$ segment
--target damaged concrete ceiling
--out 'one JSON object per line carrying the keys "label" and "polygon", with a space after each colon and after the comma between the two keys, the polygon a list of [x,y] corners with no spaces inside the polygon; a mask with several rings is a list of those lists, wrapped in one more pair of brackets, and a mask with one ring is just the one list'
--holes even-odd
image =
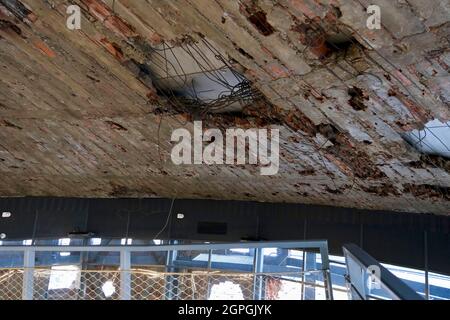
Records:
{"label": "damaged concrete ceiling", "polygon": [[[448,1],[411,0],[405,1],[373,0],[108,0],[0,0],[0,196],[145,197],[209,198],[319,204],[442,214],[450,214],[450,160],[440,156],[424,154],[406,142],[403,134],[422,127],[430,121],[450,122],[450,5]],[[178,104],[155,88],[151,74],[157,73],[151,64],[155,51],[161,57],[184,46],[193,46],[206,53],[205,44],[212,45],[213,57],[221,56],[248,80],[252,91],[260,97],[232,113],[198,112]],[[280,128],[280,172],[274,176],[261,176],[255,165],[175,166],[170,159],[172,130],[181,126],[192,129],[192,120],[199,117],[210,127]],[[382,8],[382,30],[368,30],[366,7],[375,3]],[[78,4],[82,11],[81,30],[67,29],[67,5]],[[197,71],[185,58],[180,62],[192,77]]]}

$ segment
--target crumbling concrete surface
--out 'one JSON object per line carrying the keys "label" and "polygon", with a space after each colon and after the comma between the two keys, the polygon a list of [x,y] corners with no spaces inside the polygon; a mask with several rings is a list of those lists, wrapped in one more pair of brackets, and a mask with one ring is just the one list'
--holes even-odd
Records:
{"label": "crumbling concrete surface", "polygon": [[[447,0],[414,0],[402,1],[380,0],[147,0],[0,0],[0,196],[145,197],[209,198],[319,204],[442,214],[450,215],[450,159],[422,154],[402,138],[402,133],[422,127],[433,118],[445,122],[450,121],[450,6]],[[256,165],[175,166],[170,159],[172,130],[180,127],[193,128],[192,120],[199,116],[187,108],[177,108],[155,88],[147,65],[153,48],[174,48],[187,41],[195,43],[206,39],[251,82],[252,88],[264,97],[237,113],[223,114],[201,114],[209,127],[271,127],[280,129],[280,172],[273,176],[260,176]],[[377,30],[368,29],[366,8],[372,4],[380,5],[382,28]],[[81,10],[81,30],[69,30],[66,26],[68,5],[78,5]]]}

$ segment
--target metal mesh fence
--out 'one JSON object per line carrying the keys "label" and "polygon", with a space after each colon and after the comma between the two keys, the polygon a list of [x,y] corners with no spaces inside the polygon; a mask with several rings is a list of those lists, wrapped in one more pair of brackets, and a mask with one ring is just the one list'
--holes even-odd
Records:
{"label": "metal mesh fence", "polygon": [[0,269],[0,300],[17,300],[22,299],[23,275],[23,270],[15,269]]}
{"label": "metal mesh fence", "polygon": [[[33,292],[32,296],[34,300],[118,300],[124,297],[134,300],[247,300],[260,299],[264,300],[293,299],[298,300],[310,298],[315,299],[325,299],[325,289],[322,271],[282,273],[232,273],[196,271],[181,273],[172,273],[135,269],[127,271],[111,270],[102,271],[96,270],[85,271],[73,266],[66,266],[47,269],[33,269]],[[24,269],[0,269],[0,300],[17,300],[22,299]]]}

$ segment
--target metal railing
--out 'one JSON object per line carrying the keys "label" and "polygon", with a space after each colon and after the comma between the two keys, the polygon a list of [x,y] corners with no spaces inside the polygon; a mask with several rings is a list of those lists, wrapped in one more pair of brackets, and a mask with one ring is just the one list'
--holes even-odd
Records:
{"label": "metal railing", "polygon": [[347,244],[343,246],[344,255],[346,259],[347,271],[347,275],[346,280],[349,287],[349,291],[350,295],[353,300],[381,300],[385,299],[392,300],[423,300],[423,298],[405,283],[393,274],[376,260],[363,250],[354,244]]}
{"label": "metal railing", "polygon": [[[140,270],[132,270],[126,271],[130,276],[130,287],[121,288],[121,279],[124,271],[107,271],[91,270],[85,271],[69,269],[35,269],[33,273],[34,283],[32,295],[32,300],[119,300],[123,289],[129,292],[129,299],[136,300],[253,300],[255,296],[255,277],[261,287],[256,288],[264,293],[260,300],[301,300],[304,288],[314,288],[317,297],[325,299],[325,288],[322,273],[318,271],[308,272],[318,281],[310,282],[302,282],[302,273],[297,272],[287,273],[244,273],[200,272],[178,273],[152,272]],[[22,299],[22,290],[24,270],[20,269],[0,269],[0,300],[15,300]],[[172,285],[168,291],[168,282]]]}
{"label": "metal railing", "polygon": [[[220,244],[162,245],[148,246],[0,246],[0,252],[21,252],[23,256],[23,268],[0,268],[0,299],[51,300],[96,300],[115,299],[176,300],[237,299],[244,300],[303,299],[305,290],[314,289],[317,298],[332,299],[332,287],[330,278],[327,241],[287,241],[285,242],[251,242]],[[36,252],[120,252],[119,267],[106,266],[107,270],[84,270],[77,266],[69,265],[36,267]],[[321,266],[319,270],[297,270],[290,272],[278,272],[270,273],[264,272],[263,248],[273,248],[307,250],[314,250],[320,252]],[[217,250],[237,249],[238,248],[254,249],[252,272],[234,272],[212,269],[212,251]],[[207,268],[203,269],[186,268],[181,272],[172,272],[178,251],[208,252]],[[131,254],[138,252],[167,252],[166,265],[158,266],[160,270],[145,266],[138,268],[131,266]]]}

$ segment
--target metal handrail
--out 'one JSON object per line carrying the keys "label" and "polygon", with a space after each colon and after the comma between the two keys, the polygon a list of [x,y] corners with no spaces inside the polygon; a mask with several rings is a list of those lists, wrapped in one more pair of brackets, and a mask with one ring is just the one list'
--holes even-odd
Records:
{"label": "metal handrail", "polygon": [[[404,300],[423,300],[423,298],[398,278],[366,252],[354,244],[345,244],[343,247],[344,254],[346,258],[348,272],[350,272],[348,268],[348,259],[352,259],[361,266],[362,270],[366,271],[370,267],[375,267],[379,269],[381,273],[372,275],[378,278],[377,279],[383,286],[395,299]],[[370,293],[364,292],[360,292],[360,289],[353,285],[353,282],[350,276],[349,280],[351,285],[357,292],[361,298],[366,299],[372,296]],[[366,280],[364,280],[364,286],[366,286]]]}

